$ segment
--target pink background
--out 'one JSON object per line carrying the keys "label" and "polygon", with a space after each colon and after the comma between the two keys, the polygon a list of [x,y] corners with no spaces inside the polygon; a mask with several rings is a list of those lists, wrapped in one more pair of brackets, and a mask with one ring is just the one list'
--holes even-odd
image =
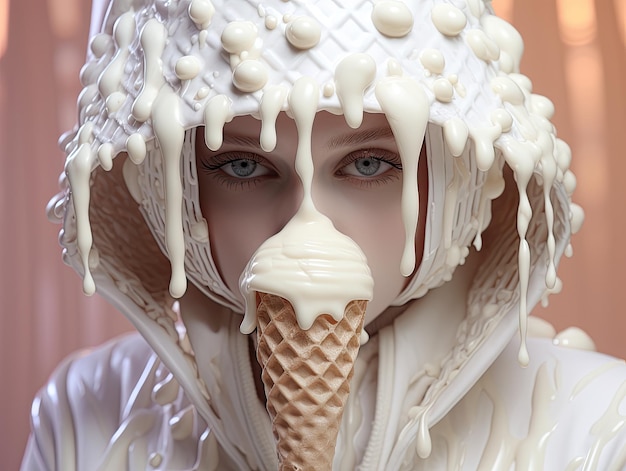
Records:
{"label": "pink background", "polygon": [[[88,0],[12,0],[0,0],[0,222],[0,301],[0,468],[17,470],[28,433],[30,401],[55,366],[67,354],[79,348],[95,345],[130,328],[124,319],[97,297],[84,298],[78,277],[61,262],[57,238],[58,227],[46,221],[44,207],[57,188],[56,180],[64,162],[56,143],[59,134],[74,124],[74,101],[79,90],[78,73],[83,61],[89,14]],[[563,294],[552,297],[549,308],[534,311],[561,329],[571,325],[580,326],[592,336],[600,351],[626,358],[626,318],[622,308],[626,291],[624,268],[626,260],[626,177],[626,0],[493,0],[494,7],[523,33],[527,51],[521,70],[533,80],[535,92],[549,96],[557,106],[555,120],[560,136],[570,143],[574,152],[574,169],[578,177],[576,201],[586,209],[586,223],[573,242],[575,257],[562,263]]]}

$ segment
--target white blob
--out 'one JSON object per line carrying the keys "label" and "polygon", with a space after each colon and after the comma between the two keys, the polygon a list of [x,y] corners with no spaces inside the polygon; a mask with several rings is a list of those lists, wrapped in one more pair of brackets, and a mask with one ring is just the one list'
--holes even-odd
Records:
{"label": "white blob", "polygon": [[112,37],[105,33],[100,33],[93,37],[90,43],[90,48],[95,57],[100,58],[113,46],[113,42]]}
{"label": "white blob", "polygon": [[147,150],[145,140],[142,135],[138,133],[134,133],[127,138],[126,142],[126,146],[129,157],[132,162],[136,164],[140,164],[145,158]]}
{"label": "white blob", "polygon": [[223,139],[223,127],[225,123],[230,121],[233,116],[231,108],[231,102],[230,98],[224,95],[218,95],[211,98],[206,105],[204,113],[205,135],[205,143],[209,149],[215,151],[219,150],[222,145]]}
{"label": "white blob", "polygon": [[518,31],[510,24],[501,18],[494,15],[486,15],[481,20],[481,24],[485,32],[497,45],[501,51],[500,66],[501,70],[506,73],[512,73],[519,72],[520,64],[524,47],[522,38]]}
{"label": "white blob", "polygon": [[521,105],[524,103],[525,99],[524,93],[517,83],[508,77],[502,76],[497,76],[491,82],[491,87],[494,93],[496,93],[502,100],[502,101],[510,103],[514,105]]}
{"label": "white blob", "polygon": [[244,60],[237,65],[233,71],[233,84],[240,90],[244,92],[254,92],[259,90],[264,87],[268,79],[268,71],[266,65],[257,60]]}
{"label": "white blob", "polygon": [[453,117],[446,121],[443,126],[443,132],[445,140],[453,156],[458,157],[463,153],[469,136],[469,130],[464,121],[457,117]]}
{"label": "white blob", "polygon": [[497,124],[501,127],[502,132],[508,132],[512,129],[513,120],[511,115],[506,109],[500,108],[493,111],[490,116],[492,123]]}
{"label": "white blob", "polygon": [[265,27],[269,30],[273,30],[277,27],[278,23],[278,19],[274,16],[270,15],[266,16],[265,17],[265,22],[264,20]]}
{"label": "white blob", "polygon": [[571,230],[573,234],[577,233],[580,229],[584,221],[584,210],[578,205],[574,203],[571,203],[570,208],[570,212],[571,212],[570,216]]}
{"label": "white blob", "polygon": [[175,72],[177,77],[182,80],[191,80],[195,78],[200,72],[201,66],[200,62],[198,58],[194,56],[182,56],[176,63],[175,68]]}
{"label": "white blob", "polygon": [[438,31],[443,35],[452,37],[458,35],[465,27],[467,23],[467,19],[464,13],[455,6],[447,4],[439,4],[434,6],[431,12],[431,18]]}
{"label": "white blob", "polygon": [[576,327],[571,327],[564,330],[555,336],[553,342],[554,344],[559,346],[591,351],[596,351],[596,347],[595,344],[589,335],[581,329]]}
{"label": "white blob", "polygon": [[437,100],[441,102],[448,103],[452,101],[454,93],[454,89],[450,81],[444,78],[438,78],[433,84],[433,92]]}
{"label": "white blob", "polygon": [[321,35],[321,26],[316,20],[310,17],[304,16],[290,20],[285,30],[285,35],[290,44],[296,48],[304,50],[309,49],[315,46],[319,43]]}
{"label": "white blob", "polygon": [[244,51],[250,50],[253,46],[258,34],[258,31],[254,23],[247,21],[236,21],[228,24],[225,28],[221,36],[221,41],[223,49],[230,54],[239,54]]}
{"label": "white blob", "polygon": [[481,30],[473,29],[466,33],[466,41],[476,56],[480,59],[486,62],[495,61],[500,57],[500,50],[497,44],[492,40]]}
{"label": "white blob", "polygon": [[393,37],[404,37],[411,31],[414,21],[412,13],[404,3],[396,0],[383,0],[375,3],[371,16],[373,24],[380,33],[386,36]]}
{"label": "white blob", "polygon": [[261,124],[260,143],[261,147],[264,151],[269,152],[273,151],[277,142],[276,127],[275,125],[278,115],[283,107],[288,94],[288,89],[284,86],[272,86],[267,88],[263,94],[260,105]]}
{"label": "white blob", "polygon": [[426,70],[433,74],[442,74],[445,66],[445,60],[442,53],[436,49],[429,48],[422,51],[419,57],[421,63]]}
{"label": "white blob", "polygon": [[347,56],[339,63],[335,71],[335,79],[336,91],[343,110],[346,122],[350,127],[355,129],[360,126],[363,118],[363,96],[365,89],[371,85],[375,77],[376,71],[376,64],[373,58],[366,54],[358,53]]}
{"label": "white blob", "polygon": [[110,143],[103,143],[98,149],[98,159],[102,168],[108,171],[112,169],[113,151],[113,145]]}
{"label": "white blob", "polygon": [[106,109],[109,116],[110,116],[119,110],[127,98],[126,94],[122,92],[116,91],[111,94],[107,97],[105,102]]}
{"label": "white blob", "polygon": [[209,25],[215,12],[215,9],[212,3],[208,0],[191,0],[189,5],[188,12],[189,16],[199,29],[206,29]]}

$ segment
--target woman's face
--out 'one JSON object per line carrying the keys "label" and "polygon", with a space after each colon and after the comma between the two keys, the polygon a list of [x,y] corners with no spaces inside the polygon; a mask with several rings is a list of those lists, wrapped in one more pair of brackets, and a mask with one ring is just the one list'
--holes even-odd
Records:
{"label": "woman's face", "polygon": [[[366,255],[374,281],[374,296],[367,309],[365,324],[369,323],[386,309],[405,286],[406,280],[400,273],[400,262],[404,245],[404,228],[401,214],[402,166],[394,138],[383,114],[365,114],[362,126],[355,130],[347,126],[344,117],[320,111],[316,117],[312,134],[312,151],[314,166],[312,197],[316,208],[333,222],[336,229],[353,239]],[[247,263],[259,246],[267,239],[280,231],[296,212],[303,198],[302,184],[294,168],[298,137],[294,121],[282,112],[277,121],[277,144],[273,151],[265,152],[259,146],[260,122],[251,116],[237,117],[225,126],[223,146],[215,153],[206,147],[202,132],[198,132],[196,146],[201,208],[209,226],[212,253],[219,272],[231,291],[239,294],[239,278]],[[416,243],[418,264],[421,258],[423,227]],[[423,164],[420,181],[426,181]],[[424,220],[421,209],[420,224]]]}

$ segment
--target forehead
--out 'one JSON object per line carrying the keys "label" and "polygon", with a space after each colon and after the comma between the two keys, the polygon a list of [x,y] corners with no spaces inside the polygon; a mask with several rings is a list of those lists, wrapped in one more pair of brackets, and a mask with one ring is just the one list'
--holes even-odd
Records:
{"label": "forehead", "polygon": [[[323,143],[330,147],[339,147],[380,140],[393,140],[393,134],[385,117],[382,113],[365,113],[363,121],[359,128],[354,129],[347,125],[344,116],[330,113],[326,111],[321,111],[316,114],[312,131],[312,137],[315,143]],[[236,117],[224,126],[224,143],[254,144],[258,146],[262,128],[261,121],[249,115]],[[285,138],[290,136],[297,138],[298,130],[294,120],[282,111],[278,117],[274,126],[277,136]]]}

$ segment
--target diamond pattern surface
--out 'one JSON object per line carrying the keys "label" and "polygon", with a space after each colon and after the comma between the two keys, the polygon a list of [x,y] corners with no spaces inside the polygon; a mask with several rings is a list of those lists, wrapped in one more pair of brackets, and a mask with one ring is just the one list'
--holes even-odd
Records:
{"label": "diamond pattern surface", "polygon": [[352,376],[354,362],[359,349],[359,342],[367,301],[352,301],[346,308],[343,319],[338,322],[328,315],[319,316],[309,330],[302,330],[298,325],[292,305],[285,298],[260,292],[257,296],[257,326],[258,338],[257,357],[263,369],[262,375],[267,399],[267,406],[272,422],[281,469],[313,469],[328,470],[332,468],[336,440],[344,406],[349,393],[349,383]]}

